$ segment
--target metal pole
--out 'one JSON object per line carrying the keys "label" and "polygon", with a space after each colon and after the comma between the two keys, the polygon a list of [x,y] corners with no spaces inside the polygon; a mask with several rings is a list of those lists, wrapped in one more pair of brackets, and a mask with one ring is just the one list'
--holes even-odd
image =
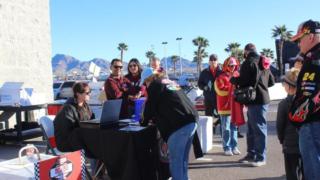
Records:
{"label": "metal pole", "polygon": [[180,68],[180,76],[182,76],[182,66],[181,51],[181,43],[182,37],[179,37],[175,39],[178,41],[179,50],[179,54]]}
{"label": "metal pole", "polygon": [[166,45],[169,43],[167,42],[162,42],[162,43],[164,46],[164,52],[165,64],[165,68],[167,74],[168,72],[168,67],[166,53]]}

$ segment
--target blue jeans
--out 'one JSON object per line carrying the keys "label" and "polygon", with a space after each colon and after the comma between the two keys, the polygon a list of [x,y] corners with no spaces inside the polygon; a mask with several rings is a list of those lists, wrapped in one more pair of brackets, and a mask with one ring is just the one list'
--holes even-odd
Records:
{"label": "blue jeans", "polygon": [[168,140],[169,155],[170,167],[171,177],[172,175],[173,180],[188,180],[188,161],[189,153],[193,139],[193,137],[197,127],[197,123],[191,123],[182,127],[171,134]]}
{"label": "blue jeans", "polygon": [[316,180],[320,179],[320,121],[316,122],[307,123],[303,125],[302,126],[299,131],[299,147],[302,158],[304,171],[304,175],[306,180]]}
{"label": "blue jeans", "polygon": [[229,115],[220,115],[221,122],[222,136],[222,140],[223,150],[225,151],[234,150],[237,146],[238,142],[237,141],[237,127],[233,124],[231,122],[231,116]]}
{"label": "blue jeans", "polygon": [[267,134],[267,122],[266,115],[267,117],[268,104],[264,105],[248,105],[248,109],[247,114],[248,118],[247,127],[248,125],[247,138],[247,149],[248,155],[252,157],[256,161],[265,161],[266,159]]}

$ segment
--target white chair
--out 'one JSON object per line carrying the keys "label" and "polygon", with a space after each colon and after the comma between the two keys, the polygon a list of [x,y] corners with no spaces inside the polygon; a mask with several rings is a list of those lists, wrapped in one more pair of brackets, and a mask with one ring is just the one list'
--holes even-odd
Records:
{"label": "white chair", "polygon": [[42,130],[44,139],[45,139],[47,146],[47,152],[51,152],[54,155],[61,155],[62,153],[57,149],[56,144],[54,133],[54,128],[53,121],[55,117],[55,115],[45,115],[47,116],[43,116],[39,119],[40,127]]}

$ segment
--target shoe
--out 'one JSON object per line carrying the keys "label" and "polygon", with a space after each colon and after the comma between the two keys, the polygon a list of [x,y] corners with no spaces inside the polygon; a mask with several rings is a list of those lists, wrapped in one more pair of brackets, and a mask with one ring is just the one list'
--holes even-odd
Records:
{"label": "shoe", "polygon": [[233,154],[231,150],[228,150],[224,152],[224,155],[229,156],[233,156]]}
{"label": "shoe", "polygon": [[251,166],[256,167],[258,167],[266,165],[266,161],[263,160],[259,161],[258,160],[253,162],[252,161]]}
{"label": "shoe", "polygon": [[243,138],[244,137],[239,131],[237,136],[239,137],[237,138]]}
{"label": "shoe", "polygon": [[239,162],[247,164],[247,163],[254,162],[254,158],[252,156],[246,155],[245,157],[239,160]]}
{"label": "shoe", "polygon": [[241,153],[238,148],[234,148],[236,149],[233,149],[232,153],[235,155],[240,155]]}

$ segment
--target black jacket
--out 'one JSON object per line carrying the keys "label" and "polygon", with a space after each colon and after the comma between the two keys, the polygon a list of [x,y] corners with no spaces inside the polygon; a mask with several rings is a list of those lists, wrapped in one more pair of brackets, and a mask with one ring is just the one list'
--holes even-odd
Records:
{"label": "black jacket", "polygon": [[186,125],[190,123],[198,121],[198,114],[193,105],[189,99],[180,87],[173,82],[166,79],[161,80],[154,80],[147,89],[148,98],[145,105],[144,114],[142,125],[147,125],[148,121],[152,119],[155,120],[155,123],[158,128],[163,139],[167,141],[170,135],[177,130]]}
{"label": "black jacket", "polygon": [[320,62],[320,44],[318,44],[305,54],[303,65],[301,70],[298,76],[297,83],[297,90],[296,95],[291,107],[289,116],[292,122],[299,126],[305,123],[317,121],[320,121]]}
{"label": "black jacket", "polygon": [[260,56],[255,52],[250,52],[247,57],[246,59],[241,66],[240,71],[240,76],[238,77],[234,77],[230,79],[231,83],[236,85],[240,87],[247,87],[252,86],[253,88],[258,80],[258,83],[256,87],[256,99],[249,104],[263,104],[261,105],[268,104],[270,101],[269,93],[267,88],[273,86],[275,82],[272,74],[269,68],[271,66],[269,65],[263,65],[260,61]]}
{"label": "black jacket", "polygon": [[94,115],[87,104],[85,104],[83,109],[77,107],[77,104],[74,98],[71,98],[67,100],[62,109],[56,116],[53,123],[54,123],[54,131],[57,147],[59,151],[66,152],[74,151],[76,150],[83,149],[84,147],[79,134],[79,123],[80,121],[89,120],[95,117],[94,116]]}
{"label": "black jacket", "polygon": [[203,70],[200,74],[198,82],[198,86],[202,91],[203,89],[203,94],[205,99],[205,103],[208,104],[213,105],[213,107],[216,107],[216,94],[214,86],[214,82],[217,76],[218,77],[221,73],[222,71],[220,67],[218,66],[216,70],[216,73],[214,77],[210,70],[210,67],[207,68]]}
{"label": "black jacket", "polygon": [[296,127],[293,126],[288,117],[289,109],[291,105],[293,100],[293,96],[286,96],[288,97],[284,99],[279,103],[277,113],[276,125],[278,138],[283,147],[283,152],[286,153],[293,153],[298,154],[299,152],[299,136]]}

